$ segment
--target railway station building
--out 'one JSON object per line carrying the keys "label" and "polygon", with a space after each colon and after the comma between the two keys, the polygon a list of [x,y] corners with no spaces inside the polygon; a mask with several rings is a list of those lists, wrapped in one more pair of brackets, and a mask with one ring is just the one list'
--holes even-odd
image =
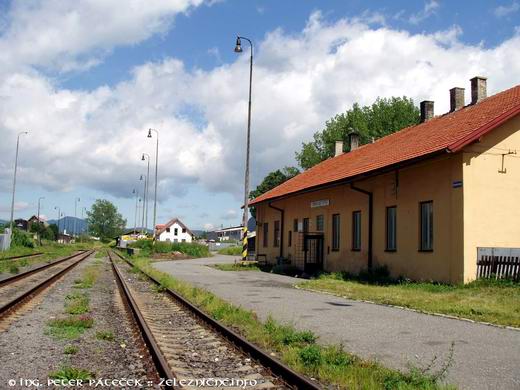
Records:
{"label": "railway station building", "polygon": [[307,170],[255,199],[249,204],[257,209],[257,255],[270,263],[285,262],[308,272],[320,270],[357,272],[386,265],[393,277],[401,276],[413,279],[457,283],[472,281],[477,275],[477,252],[483,248],[520,248],[520,123],[520,85],[487,98],[487,80],[483,77],[476,77],[471,80],[471,104],[465,105],[464,88],[450,89],[450,112],[439,116],[434,116],[434,101],[421,101],[421,123],[359,147],[355,132],[350,135],[350,151],[344,154],[342,142],[336,143],[336,155]]}

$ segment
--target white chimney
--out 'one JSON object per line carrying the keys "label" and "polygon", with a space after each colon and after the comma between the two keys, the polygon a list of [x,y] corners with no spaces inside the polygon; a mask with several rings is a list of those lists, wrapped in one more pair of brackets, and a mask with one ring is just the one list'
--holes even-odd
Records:
{"label": "white chimney", "polygon": [[337,140],[335,144],[335,157],[339,156],[339,155],[343,154],[343,141],[341,140]]}

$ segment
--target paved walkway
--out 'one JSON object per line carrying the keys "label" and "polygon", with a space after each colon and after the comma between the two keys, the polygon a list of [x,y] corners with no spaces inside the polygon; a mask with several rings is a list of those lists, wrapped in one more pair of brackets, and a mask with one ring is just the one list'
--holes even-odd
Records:
{"label": "paved walkway", "polygon": [[293,323],[297,328],[313,330],[323,343],[342,343],[347,350],[365,358],[376,359],[389,367],[405,369],[408,363],[426,365],[436,355],[443,361],[454,341],[454,362],[448,374],[448,382],[453,383],[464,389],[520,389],[520,331],[512,330],[441,317],[422,314],[406,310],[350,300],[323,294],[299,290],[292,287],[298,279],[260,272],[247,272],[221,271],[205,265],[234,261],[232,256],[216,256],[211,258],[184,261],[155,263],[156,268],[169,273],[178,278],[204,288],[233,303],[252,310],[263,320],[270,314],[278,320]]}

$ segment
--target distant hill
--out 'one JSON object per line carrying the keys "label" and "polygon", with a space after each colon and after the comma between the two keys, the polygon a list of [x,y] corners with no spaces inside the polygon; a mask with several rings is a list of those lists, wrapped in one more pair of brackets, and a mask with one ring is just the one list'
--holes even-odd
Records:
{"label": "distant hill", "polygon": [[76,220],[76,233],[79,234],[87,232],[87,222],[80,218],[76,218],[71,216],[67,216],[57,220],[54,219],[46,221],[50,224],[56,224],[59,228],[60,233],[66,232],[72,234],[74,229],[74,220]]}
{"label": "distant hill", "polygon": [[4,225],[8,223],[8,221],[4,220],[0,220],[0,225]]}

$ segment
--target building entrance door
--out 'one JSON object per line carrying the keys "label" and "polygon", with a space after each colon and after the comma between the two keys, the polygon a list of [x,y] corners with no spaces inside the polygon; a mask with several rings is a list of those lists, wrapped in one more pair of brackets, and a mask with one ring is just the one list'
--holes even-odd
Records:
{"label": "building entrance door", "polygon": [[324,240],[323,234],[315,234],[309,233],[304,235],[304,271],[307,273],[312,274],[323,270]]}

